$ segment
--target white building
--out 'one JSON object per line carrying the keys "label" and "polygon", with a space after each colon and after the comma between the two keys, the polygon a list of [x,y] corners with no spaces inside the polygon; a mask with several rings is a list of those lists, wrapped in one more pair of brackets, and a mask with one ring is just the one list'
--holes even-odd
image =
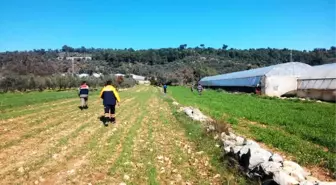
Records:
{"label": "white building", "polygon": [[114,74],[114,76],[120,76],[124,77],[126,75],[122,74],[118,73],[119,74]]}
{"label": "white building", "polygon": [[66,57],[66,60],[73,60],[71,61],[80,60],[92,60],[92,57]]}
{"label": "white building", "polygon": [[78,74],[78,77],[82,78],[87,77],[91,76],[90,75],[86,73],[81,73],[83,74]]}
{"label": "white building", "polygon": [[145,81],[146,77],[141,76],[133,74],[131,74],[131,76],[134,80],[139,81]]}
{"label": "white building", "polygon": [[260,86],[261,90],[261,94],[280,97],[281,96],[290,94],[295,95],[297,88],[297,79],[304,74],[306,74],[307,70],[311,69],[311,66],[303,63],[295,62],[286,63],[260,68],[242,71],[219,75],[207,77],[201,79],[200,84],[206,87],[223,88],[254,92],[256,88]]}
{"label": "white building", "polygon": [[298,80],[297,94],[299,97],[308,98],[318,99],[328,101],[336,101],[336,63],[331,63],[333,64],[328,64],[316,66],[313,66],[305,75],[301,76]]}
{"label": "white building", "polygon": [[103,76],[103,74],[101,73],[94,73],[91,75],[97,78],[99,78]]}

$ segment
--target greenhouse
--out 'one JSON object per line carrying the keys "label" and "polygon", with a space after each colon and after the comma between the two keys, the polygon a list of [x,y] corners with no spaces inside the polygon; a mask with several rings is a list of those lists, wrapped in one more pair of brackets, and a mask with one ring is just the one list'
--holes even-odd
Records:
{"label": "greenhouse", "polygon": [[301,76],[298,80],[298,89],[297,94],[299,97],[308,98],[318,99],[328,101],[335,101],[336,97],[336,63],[331,63],[333,64],[328,64],[316,66],[312,67],[305,75]]}
{"label": "greenhouse", "polygon": [[295,95],[297,88],[297,78],[303,75],[312,68],[311,66],[303,63],[297,62],[290,62],[286,63],[260,68],[225,74],[207,77],[201,79],[200,84],[205,87],[212,88],[220,88],[228,90],[240,91],[249,92],[256,92],[256,90],[262,94],[270,96],[277,96],[279,97],[283,95]]}

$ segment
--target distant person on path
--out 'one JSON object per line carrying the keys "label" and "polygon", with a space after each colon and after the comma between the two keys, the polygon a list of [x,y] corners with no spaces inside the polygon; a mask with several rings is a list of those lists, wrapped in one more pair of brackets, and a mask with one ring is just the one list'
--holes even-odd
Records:
{"label": "distant person on path", "polygon": [[89,91],[89,87],[86,83],[84,80],[79,88],[78,96],[80,97],[81,104],[80,109],[81,107],[81,110],[88,108],[88,99]]}
{"label": "distant person on path", "polygon": [[115,107],[117,103],[120,107],[120,98],[118,93],[115,87],[112,86],[112,81],[110,80],[109,79],[106,83],[106,85],[102,90],[99,97],[103,99],[104,111],[105,114],[103,122],[105,126],[107,126],[107,122],[116,123],[115,112]]}
{"label": "distant person on path", "polygon": [[203,88],[201,84],[198,84],[197,90],[198,90],[199,95],[201,95],[203,90]]}
{"label": "distant person on path", "polygon": [[167,92],[167,86],[168,85],[164,84],[163,89],[164,90],[164,94],[168,93]]}

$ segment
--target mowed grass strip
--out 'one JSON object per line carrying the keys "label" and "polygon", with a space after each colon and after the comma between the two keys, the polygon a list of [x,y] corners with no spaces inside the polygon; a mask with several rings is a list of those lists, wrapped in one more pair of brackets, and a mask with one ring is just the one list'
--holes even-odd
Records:
{"label": "mowed grass strip", "polygon": [[[77,173],[83,174],[85,167],[80,166],[76,166],[77,170],[79,167],[81,172],[76,172],[76,174],[71,174],[63,173],[61,172],[66,172],[73,169],[74,167],[68,164],[74,164],[78,161],[83,160],[83,157],[89,156],[93,152],[98,150],[98,151],[102,152],[100,148],[103,141],[102,138],[106,138],[109,132],[113,128],[106,127],[98,124],[96,119],[95,123],[89,122],[85,123],[85,128],[91,132],[90,134],[85,137],[78,135],[83,132],[83,126],[78,127],[75,131],[63,138],[68,140],[65,144],[62,139],[60,139],[57,146],[59,148],[63,146],[68,146],[70,139],[74,141],[71,141],[75,144],[76,140],[82,141],[82,140],[86,141],[81,144],[76,143],[76,145],[71,144],[72,148],[66,155],[62,157],[67,159],[61,162],[55,163],[46,170],[42,172],[44,175],[48,174],[47,180],[52,182],[57,179],[58,180],[70,182],[74,183],[78,183],[79,179],[75,177]],[[122,121],[125,117],[124,112],[128,109],[125,107],[117,111],[117,115]],[[89,124],[90,128],[86,128]],[[57,175],[61,173],[63,175]],[[36,176],[40,175],[38,173]]]}
{"label": "mowed grass strip", "polygon": [[[65,124],[64,120],[71,120],[71,117],[78,117],[78,114],[82,114],[86,112],[80,112],[76,106],[70,106],[67,110],[66,106],[62,111],[63,112],[64,110],[64,113],[59,116],[56,117],[59,119],[55,119],[55,115],[57,115],[61,112],[55,113],[54,117],[50,117],[47,120],[48,116],[43,120],[37,122],[37,127],[25,127],[25,132],[22,132],[22,135],[19,135],[17,139],[9,140],[5,140],[1,146],[0,144],[0,150],[17,144],[25,140],[26,139],[37,136],[41,133],[48,130],[63,124]],[[95,102],[91,102],[96,104],[99,102],[97,101]]]}
{"label": "mowed grass strip", "polygon": [[[244,132],[267,144],[278,148],[285,152],[287,152],[295,157],[304,164],[320,164],[335,172],[335,167],[333,157],[336,149],[335,142],[336,129],[331,129],[336,127],[335,118],[335,104],[329,103],[320,103],[303,101],[289,100],[284,100],[273,98],[261,97],[245,94],[233,94],[211,90],[207,90],[200,96],[197,94],[191,93],[189,89],[182,87],[172,87],[170,94],[180,103],[186,105],[194,106],[199,108],[205,113],[216,119],[222,120],[224,116],[225,121],[234,125],[238,128],[241,126],[241,122],[255,121],[260,125],[264,124],[265,128],[256,126],[251,123],[250,128]],[[321,157],[319,161],[312,156]],[[280,137],[271,137],[275,134]],[[328,148],[328,151],[325,151],[324,147]],[[306,143],[315,143],[309,145]],[[313,146],[315,144],[320,146]]]}
{"label": "mowed grass strip", "polygon": [[[36,112],[41,111],[45,109],[49,109],[50,107],[57,106],[57,103],[62,104],[61,101],[64,101],[64,99],[69,99],[73,98],[74,100],[69,100],[73,102],[76,98],[79,104],[78,92],[74,90],[67,91],[48,91],[40,92],[18,93],[8,93],[0,94],[0,120],[17,117]],[[95,97],[99,95],[99,91],[90,91],[90,97]],[[55,105],[51,106],[50,105],[55,103]]]}
{"label": "mowed grass strip", "polygon": [[[15,120],[4,125],[0,126],[0,128],[3,127],[3,129],[0,133],[0,139],[5,138],[9,137],[8,136],[12,137],[16,137],[21,134],[26,134],[31,131],[37,128],[46,126],[44,125],[48,123],[48,126],[52,126],[50,124],[59,119],[64,117],[69,117],[74,114],[78,114],[79,110],[74,102],[70,102],[72,103],[63,104],[63,107],[59,107],[58,109],[55,109],[47,111],[43,111],[39,113],[37,112],[32,115],[29,115],[29,117]],[[59,115],[60,111],[65,113],[61,115],[60,117]],[[98,102],[91,102],[91,104],[96,103]],[[55,119],[56,116],[58,119]]]}
{"label": "mowed grass strip", "polygon": [[31,106],[27,106],[17,107],[14,109],[7,109],[3,110],[2,114],[0,115],[1,125],[4,123],[6,124],[9,122],[13,122],[17,120],[22,120],[32,118],[37,115],[41,112],[45,112],[53,110],[58,110],[56,109],[63,107],[61,106],[72,104],[77,101],[79,103],[79,99],[70,98],[68,99],[57,100],[55,101],[35,104]]}
{"label": "mowed grass strip", "polygon": [[133,125],[132,126],[128,131],[122,144],[120,153],[115,160],[108,170],[108,174],[110,177],[104,182],[102,183],[104,184],[108,181],[115,181],[119,176],[119,179],[121,174],[128,170],[128,167],[123,164],[130,161],[131,161],[131,156],[132,156],[135,139],[137,136],[137,130],[144,126],[145,119],[149,119],[147,118],[148,116],[147,103],[151,96],[152,96],[150,92],[144,91],[144,87],[140,87],[134,94],[135,98],[136,97],[134,101],[135,101],[141,106],[137,107],[137,110],[135,111],[139,111],[134,115],[139,115],[134,122],[135,123],[129,123]]}
{"label": "mowed grass strip", "polygon": [[70,91],[51,91],[39,92],[19,93],[8,93],[0,94],[0,111],[7,109],[24,106],[53,101],[61,99],[72,98],[77,97],[77,91],[73,90],[68,90]]}

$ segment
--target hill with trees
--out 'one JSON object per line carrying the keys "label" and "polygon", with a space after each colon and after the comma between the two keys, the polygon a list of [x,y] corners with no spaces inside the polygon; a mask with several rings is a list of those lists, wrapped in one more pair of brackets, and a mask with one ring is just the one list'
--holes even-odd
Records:
{"label": "hill with trees", "polygon": [[261,67],[288,62],[290,61],[290,54],[292,51],[292,60],[305,63],[312,65],[317,65],[336,62],[336,47],[333,46],[328,49],[322,48],[317,48],[311,51],[302,51],[296,50],[268,48],[250,49],[241,49],[229,48],[228,45],[223,44],[222,48],[216,48],[206,47],[204,43],[196,47],[190,47],[186,44],[182,44],[178,47],[174,48],[148,49],[144,50],[135,50],[131,48],[119,49],[87,48],[85,47],[75,48],[65,45],[60,49],[53,50],[37,49],[30,51],[22,51],[4,52],[0,53],[0,77],[2,83],[7,78],[15,79],[20,78],[25,79],[27,78],[32,79],[37,78],[42,79],[72,73],[72,63],[63,56],[90,56],[93,60],[78,60],[74,61],[74,73],[86,73],[91,74],[94,72],[102,73],[106,75],[116,73],[144,75],[156,83],[170,83],[179,84],[194,83],[204,76],[219,74]]}

